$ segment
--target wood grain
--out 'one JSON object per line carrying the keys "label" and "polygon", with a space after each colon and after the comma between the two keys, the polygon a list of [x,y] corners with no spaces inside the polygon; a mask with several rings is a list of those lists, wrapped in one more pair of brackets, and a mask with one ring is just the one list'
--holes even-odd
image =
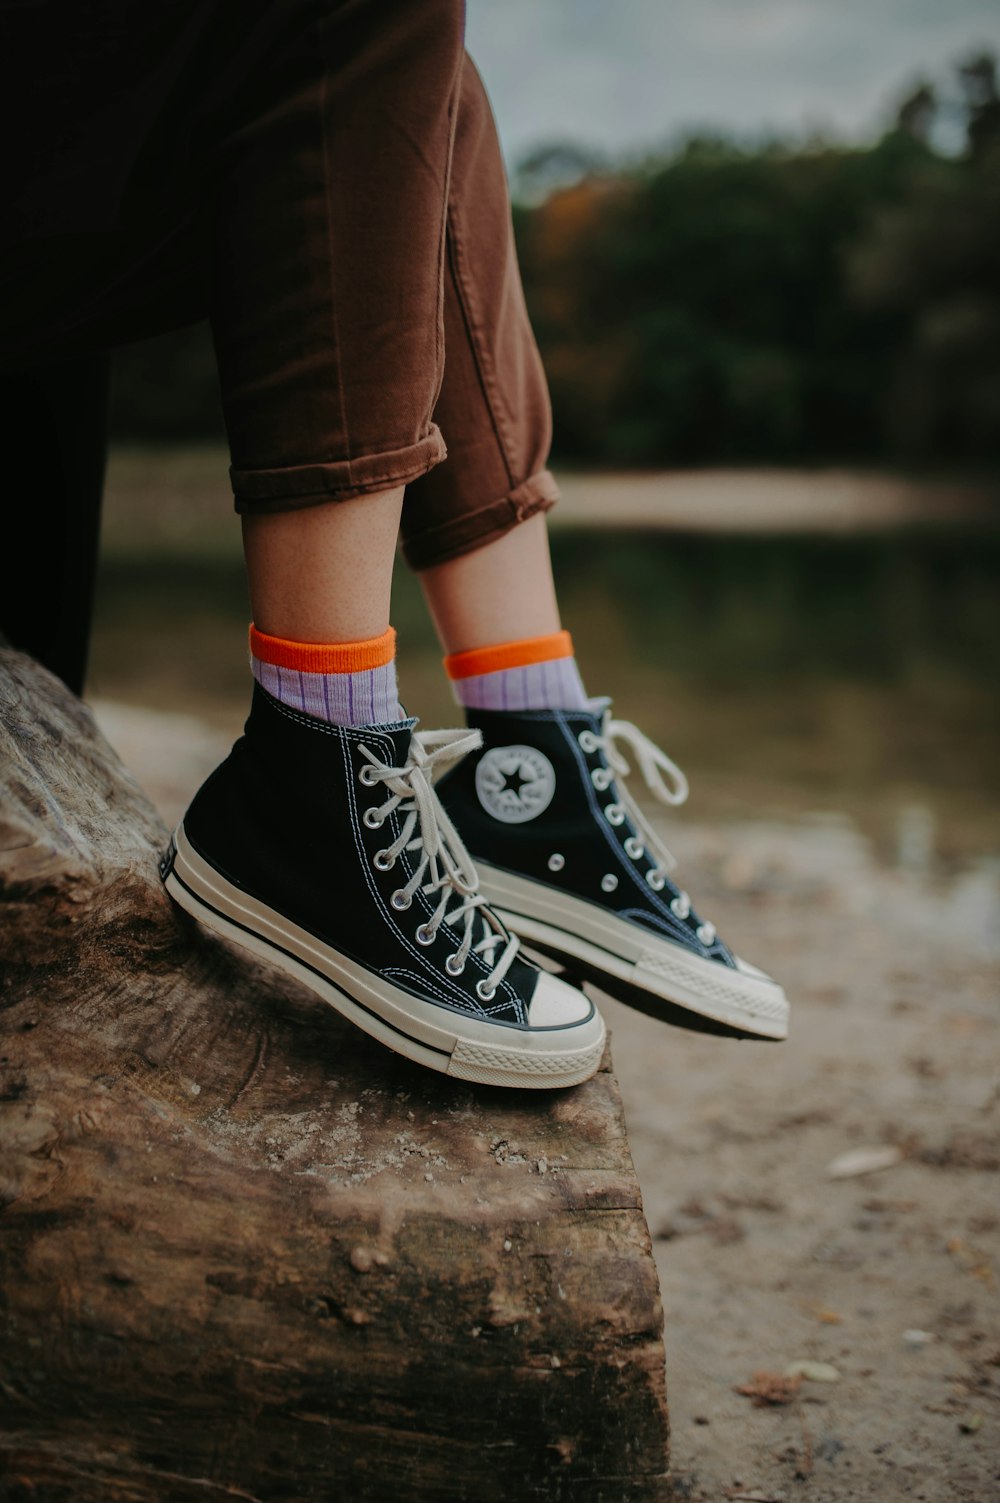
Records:
{"label": "wood grain", "polygon": [[0,648],[0,1205],[2,1459],[4,1498],[109,1503],[239,1499],[275,1503],[579,1500],[588,1503],[660,1503],[669,1497],[662,1315],[654,1264],[611,1063],[583,1088],[539,1095],[465,1086],[417,1068],[371,1042],[294,984],[200,931],[163,895],[155,865],[166,831],[79,701],[23,654]]}

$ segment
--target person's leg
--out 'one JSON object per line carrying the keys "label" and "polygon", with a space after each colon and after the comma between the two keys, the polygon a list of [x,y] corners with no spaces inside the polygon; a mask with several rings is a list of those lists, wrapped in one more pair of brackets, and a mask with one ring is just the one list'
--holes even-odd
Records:
{"label": "person's leg", "polygon": [[432,417],[443,366],[441,265],[462,32],[460,0],[360,0],[322,7],[273,77],[259,80],[262,109],[226,126],[217,155],[212,319],[232,454],[235,503],[242,514],[253,616],[251,644],[255,689],[245,734],[189,806],[162,867],[168,892],[202,923],[291,972],[359,1026],[411,1059],[462,1078],[510,1085],[565,1086],[589,1077],[599,1065],[605,1035],[600,1016],[582,993],[528,965],[479,892],[475,871],[431,784],[475,743],[465,732],[418,732],[390,701],[383,675],[391,663],[390,586],[403,486],[441,460],[445,447]]}
{"label": "person's leg", "polygon": [[74,694],[82,693],[87,661],[90,624],[93,606],[106,444],[108,363],[105,355],[0,375],[0,430],[9,465],[9,494],[32,499],[17,511],[17,547],[10,542],[0,551],[0,632],[63,679]]}
{"label": "person's leg", "polygon": [[417,7],[391,2],[307,7],[277,58],[254,78],[249,107],[216,113],[211,161],[211,316],[231,451],[234,498],[242,519],[253,623],[252,666],[257,681],[284,704],[321,718],[356,725],[397,718],[389,597],[404,486],[439,461],[446,450],[432,417],[443,363],[441,267],[444,213],[461,45],[461,7],[449,0]]}
{"label": "person's leg", "polygon": [[612,718],[607,701],[588,701],[561,626],[542,512],[552,504],[556,490],[546,467],[550,434],[547,390],[521,294],[503,166],[489,108],[474,68],[466,66],[449,199],[445,319],[448,355],[436,416],[449,442],[449,459],[408,489],[402,525],[407,559],[417,568],[446,656],[446,669],[483,747],[440,781],[439,794],[474,855],[485,889],[515,931],[570,971],[659,1016],[699,1027],[777,1038],[786,1030],[787,1005],[779,987],[736,959],[665,873],[671,860],[623,784],[629,769],[623,748],[636,760],[650,790],[669,804],[687,795],[682,774],[635,727]]}
{"label": "person's leg", "polygon": [[252,615],[251,662],[254,679],[280,702],[320,719],[346,725],[382,724],[400,718],[395,671],[395,634],[389,626],[391,586],[403,489],[399,487],[380,494],[274,514],[244,515],[243,532]]}

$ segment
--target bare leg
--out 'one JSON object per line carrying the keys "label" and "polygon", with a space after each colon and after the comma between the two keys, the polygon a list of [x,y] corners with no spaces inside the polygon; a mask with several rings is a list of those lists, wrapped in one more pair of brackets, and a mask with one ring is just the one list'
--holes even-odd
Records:
{"label": "bare leg", "polygon": [[388,628],[392,574],[403,494],[401,487],[383,493],[276,514],[247,515],[242,521],[251,605],[255,626],[264,633],[305,643],[344,643],[379,637]]}
{"label": "bare leg", "polygon": [[422,570],[419,577],[444,652],[457,653],[484,646],[559,632],[561,624],[551,565],[545,517],[539,513],[490,544],[452,560]]}

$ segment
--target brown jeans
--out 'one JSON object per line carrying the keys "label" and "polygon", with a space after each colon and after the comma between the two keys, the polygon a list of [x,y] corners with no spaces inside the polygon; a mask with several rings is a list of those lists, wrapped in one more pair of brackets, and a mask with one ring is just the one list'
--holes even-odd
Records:
{"label": "brown jeans", "polygon": [[[190,0],[165,18],[118,0],[136,43],[120,25],[106,59],[86,4],[64,8],[91,55],[90,91],[81,104],[77,72],[68,86],[38,78],[38,62],[52,51],[39,31],[33,59],[31,20],[52,28],[52,5],[15,9],[0,24],[0,42],[16,23],[27,84],[22,111],[46,95],[34,157],[15,182],[6,236],[0,229],[0,367],[8,373],[77,357],[207,317],[213,330],[239,512],[278,512],[406,485],[402,535],[406,558],[417,570],[485,545],[556,499],[549,471],[550,412],[545,379],[524,307],[499,144],[482,84],[464,49],[464,5],[458,0]],[[49,129],[59,99],[73,129]],[[108,92],[100,67],[112,69],[117,86]]]}

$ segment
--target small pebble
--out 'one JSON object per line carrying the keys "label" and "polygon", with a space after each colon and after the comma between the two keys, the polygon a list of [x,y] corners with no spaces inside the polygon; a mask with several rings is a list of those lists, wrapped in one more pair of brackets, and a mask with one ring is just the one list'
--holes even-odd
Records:
{"label": "small pebble", "polygon": [[827,1177],[839,1179],[858,1176],[893,1167],[902,1161],[903,1157],[902,1149],[894,1145],[885,1145],[880,1147],[870,1147],[851,1150],[835,1158],[827,1167]]}
{"label": "small pebble", "polygon": [[840,1380],[840,1372],[830,1364],[808,1359],[803,1359],[791,1362],[783,1371],[786,1378],[802,1377],[808,1381],[819,1382],[836,1382]]}
{"label": "small pebble", "polygon": [[975,1433],[981,1427],[982,1421],[982,1417],[981,1413],[975,1413],[959,1421],[958,1426],[960,1432],[967,1434]]}
{"label": "small pebble", "polygon": [[512,1250],[512,1241],[509,1239],[505,1239],[503,1246],[503,1251],[508,1252]]}
{"label": "small pebble", "polygon": [[924,1330],[913,1328],[905,1330],[902,1334],[902,1340],[907,1345],[917,1347],[929,1344],[935,1340],[934,1334]]}

